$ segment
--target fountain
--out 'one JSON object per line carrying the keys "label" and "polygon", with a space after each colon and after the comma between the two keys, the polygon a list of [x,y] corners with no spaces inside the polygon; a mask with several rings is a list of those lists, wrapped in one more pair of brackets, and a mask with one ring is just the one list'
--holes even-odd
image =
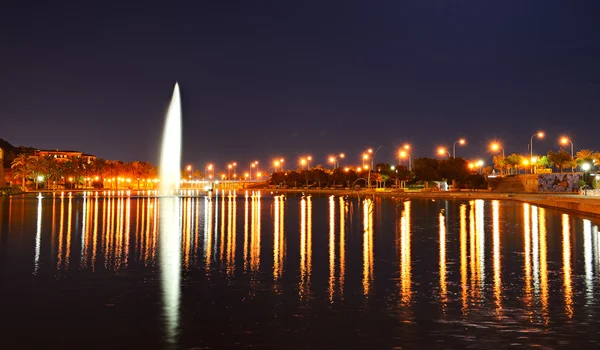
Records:
{"label": "fountain", "polygon": [[160,170],[160,194],[163,196],[172,194],[176,194],[179,188],[180,177],[181,159],[181,103],[178,83],[176,83],[174,89],[171,101],[167,113],[164,126],[161,153],[159,166]]}
{"label": "fountain", "polygon": [[160,160],[160,193],[159,206],[160,210],[159,259],[161,282],[163,316],[165,324],[165,341],[170,348],[176,346],[177,342],[179,319],[180,297],[181,253],[181,234],[180,199],[178,193],[180,180],[181,150],[181,107],[179,87],[176,82],[166,117],[164,127]]}

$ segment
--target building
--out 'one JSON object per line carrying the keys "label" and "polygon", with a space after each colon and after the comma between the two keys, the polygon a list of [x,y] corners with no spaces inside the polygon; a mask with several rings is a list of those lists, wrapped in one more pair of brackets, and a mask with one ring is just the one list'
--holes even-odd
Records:
{"label": "building", "polygon": [[61,150],[57,149],[55,150],[37,150],[35,155],[38,156],[43,157],[47,156],[55,158],[58,161],[64,161],[68,160],[72,158],[83,158],[84,162],[88,164],[95,160],[96,156],[77,151],[65,150]]}

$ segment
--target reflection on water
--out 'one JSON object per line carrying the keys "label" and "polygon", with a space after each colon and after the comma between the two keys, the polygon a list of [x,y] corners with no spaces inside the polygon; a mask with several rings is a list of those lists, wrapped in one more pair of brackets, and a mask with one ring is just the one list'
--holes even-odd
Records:
{"label": "reflection on water", "polygon": [[306,197],[302,197],[301,201],[300,226],[300,275],[299,290],[300,298],[303,299],[307,298],[310,294],[311,275],[312,263],[312,199],[311,195]]}
{"label": "reflection on water", "polygon": [[411,285],[411,224],[410,220],[411,214],[411,202],[406,200],[403,204],[403,209],[401,214],[400,227],[400,267],[401,299],[402,303],[406,305],[410,303],[412,298]]}
{"label": "reflection on water", "polygon": [[165,197],[160,199],[160,233],[159,231],[160,242],[159,251],[160,257],[159,261],[160,267],[162,298],[162,305],[165,322],[165,335],[167,344],[175,344],[177,340],[179,321],[180,295],[181,263],[182,216],[180,199],[175,197]]}
{"label": "reflection on water", "polygon": [[373,273],[374,266],[373,265],[373,232],[373,219],[374,207],[372,199],[367,198],[363,200],[363,291],[364,295],[370,294],[371,284],[374,278]]}
{"label": "reflection on water", "polygon": [[[544,333],[556,338],[565,322],[581,323],[583,328],[596,324],[594,318],[599,312],[600,237],[597,225],[591,220],[554,212],[529,204],[495,201],[452,201],[376,200],[365,198],[326,197],[277,195],[264,197],[258,192],[237,193],[224,191],[202,198],[181,198],[66,196],[30,198],[29,202],[7,199],[0,202],[3,215],[0,227],[0,257],[19,250],[14,235],[21,234],[27,244],[26,262],[14,266],[28,266],[27,273],[32,279],[50,275],[56,281],[72,280],[87,274],[133,277],[140,271],[152,275],[158,267],[162,329],[165,343],[178,344],[186,330],[184,321],[189,298],[201,303],[199,298],[186,295],[186,288],[207,288],[204,281],[224,295],[249,290],[256,300],[283,300],[291,295],[302,300],[301,310],[315,310],[321,313],[337,310],[345,318],[344,310],[367,300],[363,305],[375,306],[380,299],[392,300],[397,308],[410,311],[412,323],[434,303],[444,326],[465,337],[470,335],[464,330],[481,321],[480,315],[486,315],[485,328],[495,330],[526,325],[534,330],[525,337]],[[295,308],[292,317],[309,317]],[[261,216],[262,205],[266,205],[267,215]],[[451,328],[452,322],[458,322],[462,327]],[[220,297],[209,299],[217,306]]]}

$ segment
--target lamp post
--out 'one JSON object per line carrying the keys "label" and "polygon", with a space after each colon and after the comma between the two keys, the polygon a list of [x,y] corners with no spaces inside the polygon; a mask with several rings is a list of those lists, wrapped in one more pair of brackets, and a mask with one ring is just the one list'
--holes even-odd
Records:
{"label": "lamp post", "polygon": [[207,176],[210,178],[208,179],[214,179],[214,168],[213,164],[208,164],[206,168],[208,173],[209,169],[210,170],[212,174]]}
{"label": "lamp post", "polygon": [[503,158],[505,157],[505,152],[503,147],[501,147],[499,143],[493,143],[491,144],[491,148],[494,152],[495,151],[501,150]]}
{"label": "lamp post", "polygon": [[460,139],[455,142],[454,141],[453,148],[453,158],[456,158],[455,151],[456,153],[456,144],[459,143],[460,145],[464,145],[466,144],[466,140],[462,138]]}
{"label": "lamp post", "polygon": [[574,148],[573,143],[570,139],[566,137],[562,137],[560,141],[560,143],[565,145],[569,142],[571,145],[571,156],[574,157]]}
{"label": "lamp post", "polygon": [[401,150],[399,153],[400,158],[403,158],[408,157],[408,169],[410,172],[411,168],[411,163],[412,163],[410,154],[406,151],[405,150]]}
{"label": "lamp post", "polygon": [[530,158],[533,158],[533,149],[532,145],[533,139],[536,135],[540,139],[544,137],[544,132],[541,131],[537,133],[532,135],[530,139]]}
{"label": "lamp post", "polygon": [[[499,143],[495,142],[493,143],[492,143],[490,147],[492,151],[496,151],[501,150],[502,152],[502,156],[504,160],[505,157],[505,152],[503,147],[501,147]],[[504,170],[502,166],[501,171],[502,174]]]}
{"label": "lamp post", "polygon": [[451,157],[449,152],[448,152],[446,148],[442,147],[439,147],[437,151],[438,155],[441,155],[442,156],[447,154],[449,159]]}
{"label": "lamp post", "polygon": [[[571,154],[572,160],[574,157],[574,147],[573,143],[571,139],[566,137],[562,137],[560,141],[560,143],[566,145],[568,141],[571,145]],[[572,166],[572,171],[574,171],[574,169]]]}
{"label": "lamp post", "polygon": [[[371,156],[371,165],[368,170],[368,186],[369,190],[371,188],[370,181],[370,177],[371,171],[374,166],[374,160],[376,155],[378,151],[382,146],[381,144],[374,153],[372,158]],[[372,149],[370,149],[369,148],[368,153],[372,153]]]}
{"label": "lamp post", "polygon": [[339,164],[338,157],[340,158],[344,158],[345,156],[345,154],[343,153],[339,153],[338,155],[332,156],[329,157],[329,162],[333,164],[334,168],[339,168]]}

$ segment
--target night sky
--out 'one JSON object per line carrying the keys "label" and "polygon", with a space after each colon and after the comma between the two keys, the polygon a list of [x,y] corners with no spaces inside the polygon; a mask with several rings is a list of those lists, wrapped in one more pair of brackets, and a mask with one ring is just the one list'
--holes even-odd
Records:
{"label": "night sky", "polygon": [[305,153],[324,165],[329,153],[345,152],[349,158],[341,164],[360,164],[360,154],[365,148],[381,146],[376,162],[394,162],[397,148],[405,142],[413,144],[413,157],[434,157],[437,145],[451,146],[459,137],[467,138],[467,147],[457,147],[457,156],[490,159],[487,144],[494,138],[502,140],[506,153],[527,152],[530,136],[541,129],[548,134],[544,140],[534,139],[534,152],[558,148],[557,139],[564,133],[573,139],[575,150],[585,148],[600,150],[597,121],[600,116],[600,1],[460,1],[239,1],[141,2],[129,5],[124,2],[41,2],[12,1],[0,10],[0,136],[15,145],[79,150],[108,159],[158,161],[158,152],[165,111],[175,82],[180,83],[183,105],[183,162],[199,168],[212,161],[221,169],[229,162],[237,161],[241,167],[256,159],[264,166],[274,156],[284,156],[288,165]]}

